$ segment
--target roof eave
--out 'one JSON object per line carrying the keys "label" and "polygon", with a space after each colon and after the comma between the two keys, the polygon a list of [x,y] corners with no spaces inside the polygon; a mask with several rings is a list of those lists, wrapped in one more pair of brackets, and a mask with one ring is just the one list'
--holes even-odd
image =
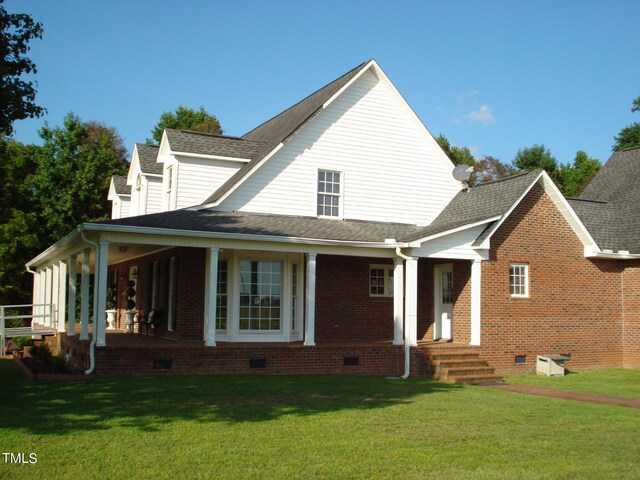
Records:
{"label": "roof eave", "polygon": [[386,249],[399,247],[404,249],[410,245],[405,242],[388,243],[384,241],[380,242],[352,241],[285,236],[271,235],[247,234],[176,229],[161,228],[155,227],[145,227],[122,225],[112,225],[94,223],[82,225],[85,230],[99,232],[132,233],[152,235],[162,235],[184,237],[197,237],[209,239],[233,239],[238,240],[298,244],[350,247],[386,248]]}

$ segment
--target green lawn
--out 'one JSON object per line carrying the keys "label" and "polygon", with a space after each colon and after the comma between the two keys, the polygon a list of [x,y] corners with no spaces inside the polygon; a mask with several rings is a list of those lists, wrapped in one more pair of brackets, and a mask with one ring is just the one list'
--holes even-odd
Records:
{"label": "green lawn", "polygon": [[640,478],[640,410],[518,394],[488,388],[451,385],[425,380],[402,381],[373,377],[238,376],[228,377],[156,377],[105,379],[79,384],[30,382],[8,361],[0,361],[0,376],[3,388],[0,403],[0,451],[37,453],[36,465],[0,465],[0,478],[35,479],[146,478],[150,479],[235,478],[438,479],[497,479]]}
{"label": "green lawn", "polygon": [[640,370],[630,370],[616,369],[612,370],[589,371],[573,373],[563,376],[555,376],[551,377],[535,375],[536,374],[510,376],[505,379],[507,383],[546,386],[575,391],[630,398],[640,398]]}

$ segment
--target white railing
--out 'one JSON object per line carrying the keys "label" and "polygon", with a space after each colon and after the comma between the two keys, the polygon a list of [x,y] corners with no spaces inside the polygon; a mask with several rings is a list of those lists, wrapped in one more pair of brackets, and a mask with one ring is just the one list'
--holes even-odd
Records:
{"label": "white railing", "polygon": [[[6,339],[21,336],[48,335],[54,335],[57,330],[57,316],[52,304],[25,304],[23,305],[12,305],[0,306],[0,334],[2,345],[2,355],[6,350]],[[6,326],[7,320],[20,320],[21,326]],[[30,323],[26,327],[24,323]]]}

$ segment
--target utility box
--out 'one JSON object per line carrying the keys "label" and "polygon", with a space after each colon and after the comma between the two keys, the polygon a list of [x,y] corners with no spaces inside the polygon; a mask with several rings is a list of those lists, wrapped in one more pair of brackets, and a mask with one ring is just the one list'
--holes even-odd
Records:
{"label": "utility box", "polygon": [[537,356],[536,371],[537,375],[556,376],[565,376],[565,369],[564,362],[570,360],[570,357],[562,355],[543,355]]}

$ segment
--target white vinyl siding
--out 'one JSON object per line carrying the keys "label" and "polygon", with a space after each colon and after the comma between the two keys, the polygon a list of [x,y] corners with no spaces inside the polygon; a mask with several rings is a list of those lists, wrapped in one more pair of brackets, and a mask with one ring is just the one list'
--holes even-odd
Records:
{"label": "white vinyl siding", "polygon": [[161,177],[157,177],[145,176],[146,180],[146,208],[144,213],[148,214],[161,212],[163,205],[163,182]]}
{"label": "white vinyl siding", "polygon": [[389,85],[379,81],[373,73],[367,72],[307,124],[270,159],[257,170],[220,205],[221,209],[289,215],[317,216],[317,170],[322,169],[343,172],[348,181],[348,188],[343,189],[342,206],[342,218],[419,224],[424,226],[433,220],[460,189],[460,184],[451,177],[453,166],[424,127],[416,121],[414,115]]}
{"label": "white vinyl siding", "polygon": [[180,156],[176,158],[177,170],[174,174],[177,180],[176,185],[176,202],[175,207],[179,209],[201,204],[205,200],[244,164],[241,162],[237,162],[203,159],[195,159]]}

